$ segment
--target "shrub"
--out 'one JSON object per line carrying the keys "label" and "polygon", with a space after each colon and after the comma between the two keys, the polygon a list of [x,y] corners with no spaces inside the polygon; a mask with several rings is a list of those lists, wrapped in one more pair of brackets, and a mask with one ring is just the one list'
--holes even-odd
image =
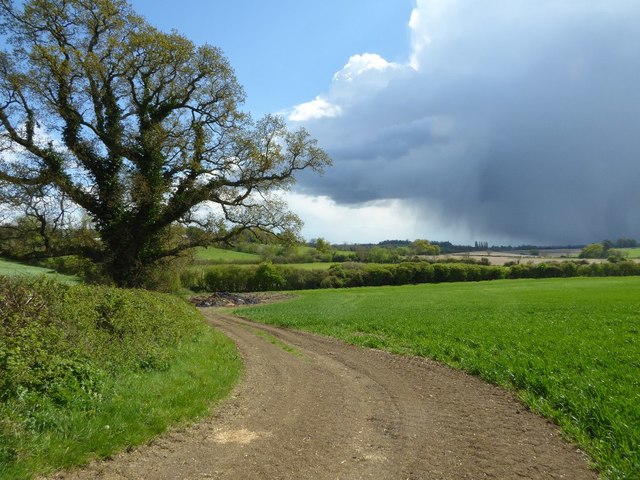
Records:
{"label": "shrub", "polygon": [[616,263],[621,261],[625,259],[627,257],[627,253],[620,250],[614,249],[610,249],[607,253],[607,260],[612,263]]}
{"label": "shrub", "polygon": [[87,259],[72,255],[58,257],[46,258],[35,263],[39,266],[52,269],[60,273],[76,276],[82,278],[85,282],[93,284],[104,284],[109,283],[107,279],[99,265]]}
{"label": "shrub", "polygon": [[268,291],[281,289],[286,283],[285,279],[280,270],[270,263],[261,263],[255,270],[251,284],[251,290],[258,291]]}
{"label": "shrub", "polygon": [[332,261],[341,263],[355,260],[357,256],[355,252],[339,251],[334,251],[332,255]]}
{"label": "shrub", "polygon": [[[147,439],[165,428],[167,424],[202,414],[208,402],[227,388],[235,375],[236,361],[225,361],[235,355],[233,346],[211,341],[215,334],[204,323],[194,307],[176,297],[145,291],[128,291],[105,287],[69,286],[44,279],[0,277],[0,478],[24,478],[81,463]],[[184,378],[190,381],[185,393]]]}
{"label": "shrub", "polygon": [[608,249],[601,243],[593,243],[584,247],[579,255],[580,258],[606,258]]}
{"label": "shrub", "polygon": [[212,291],[231,291],[244,292],[266,290],[295,290],[371,286],[450,282],[481,281],[509,278],[549,278],[558,277],[640,275],[640,265],[630,261],[620,261],[613,263],[588,264],[584,261],[578,261],[513,264],[509,266],[494,266],[479,262],[432,262],[422,261],[393,264],[367,264],[347,262],[333,265],[327,270],[308,270],[266,263],[259,266],[216,266],[203,273],[201,282],[202,288]]}
{"label": "shrub", "polygon": [[197,292],[201,291],[206,290],[205,270],[201,268],[189,268],[191,269],[186,269],[180,272],[180,281],[181,287]]}
{"label": "shrub", "polygon": [[70,286],[42,278],[0,277],[0,406],[0,464],[10,464],[21,455],[20,446],[29,438],[36,437],[56,428],[58,420],[70,408],[90,413],[100,404],[107,379],[123,374],[166,369],[171,362],[174,348],[188,339],[197,337],[204,327],[201,317],[192,306],[174,297],[145,291],[128,291],[106,287]]}
{"label": "shrub", "polygon": [[45,392],[56,378],[66,376],[61,362],[66,358],[59,355],[63,352],[69,352],[74,361],[78,354],[70,350],[67,340],[63,334],[61,319],[57,318],[52,310],[53,305],[60,303],[63,293],[54,287],[53,283],[42,279],[30,284],[18,279],[0,276],[0,303],[3,307],[0,311],[0,401],[5,401],[30,390]]}
{"label": "shrub", "polygon": [[371,265],[366,268],[364,272],[365,276],[364,277],[365,284],[368,286],[374,286],[391,285],[394,278],[394,276],[391,268],[385,266],[379,265]]}
{"label": "shrub", "polygon": [[0,303],[4,306],[0,311],[0,399],[16,398],[26,391],[50,395],[57,403],[64,402],[65,397],[72,398],[92,395],[97,391],[103,374],[112,374],[122,370],[143,370],[165,368],[169,359],[170,348],[198,330],[203,322],[191,306],[179,300],[145,291],[129,291],[106,287],[70,286],[43,279],[30,280],[6,277],[0,277]]}
{"label": "shrub", "polygon": [[207,270],[204,275],[204,283],[208,291],[233,291],[237,292],[250,291],[249,287],[251,280],[255,274],[256,266],[245,266],[225,265],[213,267]]}

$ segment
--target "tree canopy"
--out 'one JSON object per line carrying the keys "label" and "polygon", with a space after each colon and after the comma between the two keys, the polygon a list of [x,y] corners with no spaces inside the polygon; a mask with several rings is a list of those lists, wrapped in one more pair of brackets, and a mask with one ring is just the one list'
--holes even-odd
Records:
{"label": "tree canopy", "polygon": [[[308,168],[320,172],[331,160],[304,129],[290,131],[280,117],[267,116],[257,122],[240,109],[245,96],[226,58],[218,48],[208,45],[197,46],[177,32],[164,33],[151,26],[123,0],[0,0],[0,29],[9,47],[0,53],[0,184],[6,187],[47,192],[81,208],[91,220],[98,240],[77,245],[67,242],[62,250],[50,254],[80,254],[104,265],[106,273],[120,286],[143,285],[144,271],[160,260],[192,247],[230,241],[242,231],[255,230],[277,233],[296,231],[301,224],[277,194],[290,187],[297,172]],[[197,225],[204,235],[169,235],[176,224]]]}

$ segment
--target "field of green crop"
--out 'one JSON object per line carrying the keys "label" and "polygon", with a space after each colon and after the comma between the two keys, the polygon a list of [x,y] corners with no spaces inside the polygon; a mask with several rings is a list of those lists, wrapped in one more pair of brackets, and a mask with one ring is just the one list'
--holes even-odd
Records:
{"label": "field of green crop", "polygon": [[262,260],[259,255],[211,247],[206,248],[197,248],[195,256],[196,260],[205,261],[215,263],[258,263]]}
{"label": "field of green crop", "polygon": [[281,264],[277,264],[284,268],[288,268],[306,270],[327,270],[331,267],[332,263],[326,262],[311,262],[307,263],[303,263]]}
{"label": "field of green crop", "polygon": [[583,278],[503,281],[312,291],[299,292],[299,297],[292,301],[239,310],[239,314],[258,321],[330,335],[359,345],[385,349],[392,352],[430,357],[480,376],[489,381],[517,391],[522,400],[534,410],[554,420],[588,452],[605,478],[618,479],[640,478],[640,277],[620,278]]}
{"label": "field of green crop", "polygon": [[626,248],[624,249],[620,249],[620,250],[628,255],[628,258],[632,259],[636,259],[640,258],[640,248]]}
{"label": "field of green crop", "polygon": [[44,275],[53,277],[62,282],[72,284],[81,283],[81,280],[77,277],[61,274],[49,269],[35,266],[26,265],[10,261],[0,258],[0,276],[13,276],[17,275],[32,276]]}

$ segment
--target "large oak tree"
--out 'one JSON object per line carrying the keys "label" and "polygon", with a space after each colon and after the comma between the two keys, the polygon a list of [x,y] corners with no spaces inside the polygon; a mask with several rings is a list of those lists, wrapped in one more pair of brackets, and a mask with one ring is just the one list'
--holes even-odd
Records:
{"label": "large oak tree", "polygon": [[[289,131],[280,117],[270,116],[256,122],[240,110],[245,96],[226,58],[216,46],[196,46],[180,34],[160,32],[135,13],[125,0],[0,0],[0,26],[9,46],[0,56],[0,183],[52,189],[82,208],[91,218],[99,239],[93,247],[64,252],[84,255],[104,264],[106,272],[119,286],[143,285],[145,270],[163,258],[195,246],[229,241],[247,229],[278,233],[299,229],[299,220],[276,195],[291,185],[297,172],[307,168],[319,171],[331,161],[305,130]],[[178,223],[199,225],[205,234],[167,238],[169,229]]]}

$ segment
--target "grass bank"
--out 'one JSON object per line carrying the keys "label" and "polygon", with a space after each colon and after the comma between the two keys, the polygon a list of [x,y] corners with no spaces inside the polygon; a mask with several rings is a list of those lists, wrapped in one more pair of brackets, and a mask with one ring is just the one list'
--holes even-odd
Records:
{"label": "grass bank", "polygon": [[516,391],[528,406],[556,422],[591,455],[605,478],[618,479],[640,478],[640,277],[621,278],[580,278],[533,280],[500,280],[488,282],[329,290],[299,292],[299,298],[288,302],[243,309],[237,313],[254,320],[336,337],[354,344],[383,349],[397,353],[429,357],[480,376],[486,380]]}
{"label": "grass bank", "polygon": [[192,306],[174,297],[141,291],[128,291],[102,287],[70,286],[40,278],[35,280],[0,277],[0,405],[0,479],[25,479],[78,465],[146,441],[171,425],[207,414],[212,403],[226,395],[237,379],[241,365],[233,344],[220,334],[205,325],[201,316]]}

